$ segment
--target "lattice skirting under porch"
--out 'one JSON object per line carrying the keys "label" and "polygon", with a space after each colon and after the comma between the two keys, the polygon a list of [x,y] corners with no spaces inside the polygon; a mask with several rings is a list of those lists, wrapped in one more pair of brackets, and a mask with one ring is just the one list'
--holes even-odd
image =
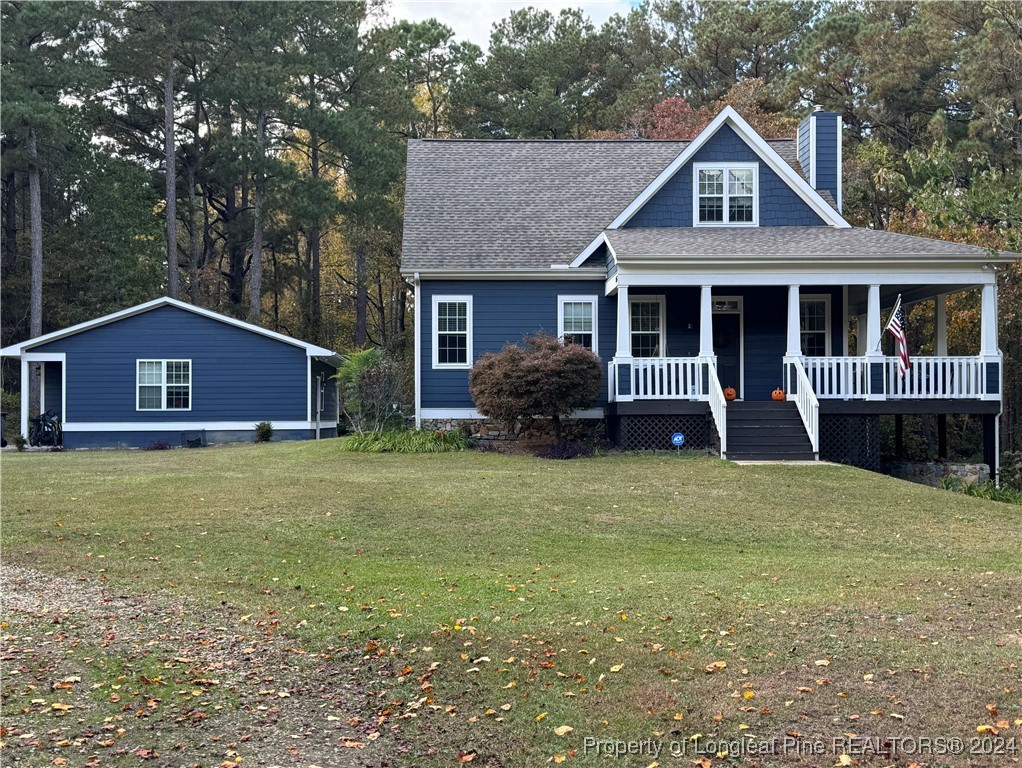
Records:
{"label": "lattice skirting under porch", "polygon": [[673,450],[671,439],[672,435],[679,432],[685,436],[684,448],[699,450],[715,450],[719,448],[719,438],[708,414],[675,414],[673,415],[624,415],[617,417],[613,430],[615,446],[625,450]]}
{"label": "lattice skirting under porch", "polygon": [[858,467],[874,471],[880,471],[880,417],[876,415],[820,415],[820,459]]}

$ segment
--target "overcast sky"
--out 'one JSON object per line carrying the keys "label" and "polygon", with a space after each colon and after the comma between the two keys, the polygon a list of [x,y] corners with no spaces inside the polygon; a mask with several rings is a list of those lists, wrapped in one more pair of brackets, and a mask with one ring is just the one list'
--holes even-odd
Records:
{"label": "overcast sky", "polygon": [[418,21],[435,18],[453,29],[458,40],[470,40],[484,49],[488,48],[489,35],[493,23],[507,16],[514,9],[531,6],[546,9],[556,14],[562,8],[581,8],[597,28],[616,12],[624,16],[632,6],[637,4],[637,0],[580,0],[576,2],[567,2],[559,0],[448,0],[392,0],[390,13],[393,18]]}

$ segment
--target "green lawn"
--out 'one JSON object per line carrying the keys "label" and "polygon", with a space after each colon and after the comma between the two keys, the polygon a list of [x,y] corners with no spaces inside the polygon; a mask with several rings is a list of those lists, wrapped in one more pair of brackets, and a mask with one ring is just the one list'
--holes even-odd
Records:
{"label": "green lawn", "polygon": [[[3,560],[51,573],[104,578],[119,592],[185,594],[223,613],[224,627],[243,616],[275,616],[304,648],[326,650],[358,667],[375,712],[420,755],[415,765],[452,765],[459,751],[476,750],[474,764],[541,765],[551,758],[571,764],[606,764],[584,749],[586,738],[686,742],[693,736],[830,741],[843,735],[977,738],[979,725],[1022,740],[1022,530],[1018,508],[917,486],[861,471],[829,466],[743,466],[664,454],[611,456],[565,462],[483,453],[366,456],[339,452],[335,441],[183,451],[2,455]],[[837,754],[810,760],[787,753],[764,764],[834,764]],[[924,765],[966,765],[965,757],[914,757]],[[637,754],[612,764],[647,766],[654,758]],[[1004,757],[977,757],[968,765],[1003,765]],[[861,764],[906,764],[898,755]]]}

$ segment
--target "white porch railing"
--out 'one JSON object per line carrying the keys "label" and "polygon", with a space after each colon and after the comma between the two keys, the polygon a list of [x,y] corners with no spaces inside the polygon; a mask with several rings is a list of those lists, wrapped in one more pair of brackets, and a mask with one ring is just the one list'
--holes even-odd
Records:
{"label": "white porch railing", "polygon": [[652,399],[686,399],[696,401],[705,399],[701,368],[703,360],[697,357],[689,358],[632,358],[630,365],[630,392],[633,400]]}
{"label": "white porch railing", "polygon": [[903,377],[898,371],[898,357],[886,357],[882,358],[883,384],[881,391],[873,391],[870,373],[870,359],[863,357],[803,357],[806,374],[818,399],[866,399],[874,396],[878,399],[982,399],[986,394],[986,372],[983,358],[976,356],[920,356],[912,358],[909,369]]}
{"label": "white porch railing", "polygon": [[805,426],[815,456],[819,458],[819,402],[801,359],[797,357],[785,357],[786,387],[789,399],[794,401]]}
{"label": "white porch railing", "polygon": [[871,392],[870,383],[870,371],[867,359],[863,357],[805,357],[804,362],[806,374],[818,398],[835,399],[865,399]]}
{"label": "white porch railing", "polygon": [[715,362],[714,358],[700,358],[705,364],[707,368],[708,392],[708,402],[713,420],[719,436],[720,452],[720,459],[726,459],[727,451],[727,403],[717,375]]}
{"label": "white porch railing", "polygon": [[884,376],[887,399],[978,399],[986,394],[986,382],[985,367],[982,358],[962,356],[911,357],[910,365],[903,377],[899,371],[898,357],[885,357],[884,362]]}

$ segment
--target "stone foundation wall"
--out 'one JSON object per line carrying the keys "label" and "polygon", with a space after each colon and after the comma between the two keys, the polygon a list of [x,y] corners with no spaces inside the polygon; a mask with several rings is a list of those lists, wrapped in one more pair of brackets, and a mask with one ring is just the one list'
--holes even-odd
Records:
{"label": "stone foundation wall", "polygon": [[[451,431],[464,430],[470,437],[482,440],[497,441],[514,441],[518,440],[539,441],[548,441],[553,439],[553,420],[542,418],[518,419],[512,426],[492,420],[474,419],[423,419],[420,429],[428,431]],[[564,439],[577,442],[601,442],[607,439],[606,419],[562,419],[562,430]]]}
{"label": "stone foundation wall", "polygon": [[990,470],[988,464],[979,464],[944,462],[909,462],[905,461],[891,462],[881,462],[880,469],[882,473],[906,480],[935,487],[940,487],[942,478],[948,475],[956,476],[966,483],[982,483],[990,480]]}

